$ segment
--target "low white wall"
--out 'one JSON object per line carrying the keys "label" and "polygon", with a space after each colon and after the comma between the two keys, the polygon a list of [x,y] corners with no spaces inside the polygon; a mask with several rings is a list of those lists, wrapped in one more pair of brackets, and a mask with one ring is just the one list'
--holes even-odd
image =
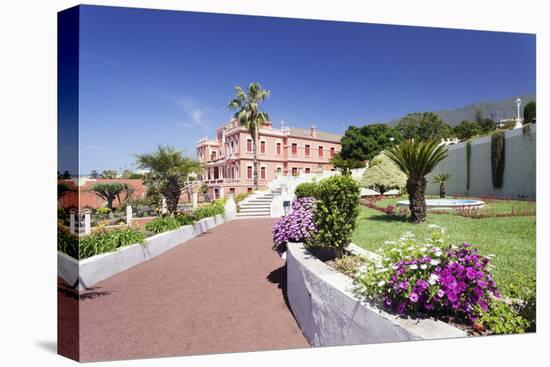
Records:
{"label": "low white wall", "polygon": [[457,337],[465,337],[466,333],[443,322],[429,319],[405,319],[385,312],[362,301],[353,294],[353,283],[352,279],[326,265],[312,255],[299,243],[289,243],[287,253],[287,296],[293,314],[306,338],[312,346],[330,346],[390,342]]}
{"label": "low white wall", "polygon": [[440,173],[448,173],[452,176],[447,183],[447,194],[451,194],[478,196],[487,195],[512,198],[523,198],[536,199],[536,125],[531,125],[528,132],[518,129],[505,132],[505,154],[503,187],[499,189],[493,187],[491,165],[491,136],[484,137],[471,141],[470,182],[469,191],[467,187],[467,171],[466,142],[448,146],[448,157],[437,166],[431,174],[427,176],[428,181],[427,194],[439,195],[439,184],[432,183],[434,176]]}
{"label": "low white wall", "polygon": [[235,211],[200,220],[192,225],[183,226],[175,230],[158,234],[146,239],[144,244],[136,244],[121,248],[113,252],[98,255],[78,261],[61,252],[58,252],[58,275],[70,285],[79,290],[84,290],[103,280],[159,255],[170,249],[188,241],[193,238],[217,226],[235,218]]}

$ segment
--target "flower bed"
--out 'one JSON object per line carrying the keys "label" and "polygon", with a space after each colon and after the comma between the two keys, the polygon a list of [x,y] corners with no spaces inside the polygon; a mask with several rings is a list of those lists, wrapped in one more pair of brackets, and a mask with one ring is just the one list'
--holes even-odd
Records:
{"label": "flower bed", "polygon": [[[359,291],[365,298],[399,314],[410,314],[421,313],[442,318],[450,318],[455,322],[462,324],[469,332],[488,333],[523,333],[529,326],[529,322],[522,317],[514,306],[503,301],[490,271],[490,257],[480,256],[472,245],[465,243],[458,246],[446,244],[440,232],[434,232],[432,238],[426,241],[418,241],[410,234],[406,234],[398,242],[385,244],[379,261],[368,260],[356,273],[355,280],[359,287]],[[498,313],[499,321],[495,322],[495,313]]]}
{"label": "flower bed", "polygon": [[376,304],[366,301],[354,291],[355,286],[351,278],[335,270],[319,260],[300,243],[288,243],[287,260],[287,294],[290,307],[296,320],[308,342],[313,346],[332,346],[358,344],[446,338],[467,336],[464,331],[436,319],[417,317],[401,317],[378,307]]}

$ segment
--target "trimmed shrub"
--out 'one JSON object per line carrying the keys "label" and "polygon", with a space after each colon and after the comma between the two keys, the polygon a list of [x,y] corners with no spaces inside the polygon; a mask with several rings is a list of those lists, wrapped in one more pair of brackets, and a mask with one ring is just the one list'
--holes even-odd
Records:
{"label": "trimmed shrub", "polygon": [[335,248],[338,258],[342,255],[345,248],[351,241],[351,237],[356,225],[356,221],[359,211],[359,188],[355,180],[350,176],[332,176],[319,182],[316,195],[317,202],[314,219],[318,231],[313,246],[320,247]]}
{"label": "trimmed shrub", "polygon": [[316,182],[306,182],[298,185],[295,189],[295,193],[296,197],[301,198],[312,197],[316,197],[316,193],[318,185]]}
{"label": "trimmed shrub", "polygon": [[382,153],[374,158],[365,172],[361,180],[361,185],[369,189],[375,190],[382,195],[386,192],[393,189],[400,189],[406,186],[407,177],[392,160]]}
{"label": "trimmed shrub", "polygon": [[165,216],[161,216],[156,218],[149,222],[145,226],[145,230],[156,234],[165,232],[177,229],[181,226],[180,222],[172,215]]}
{"label": "trimmed shrub", "polygon": [[498,132],[493,134],[491,138],[491,158],[492,180],[493,186],[496,188],[502,188],[503,182],[504,169],[505,155],[505,137],[504,132]]}

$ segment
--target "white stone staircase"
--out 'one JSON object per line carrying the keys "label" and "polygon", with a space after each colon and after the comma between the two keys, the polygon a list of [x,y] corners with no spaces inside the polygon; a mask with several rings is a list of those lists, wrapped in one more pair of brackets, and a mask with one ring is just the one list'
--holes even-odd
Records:
{"label": "white stone staircase", "polygon": [[271,217],[271,204],[274,196],[281,193],[281,189],[279,188],[267,191],[261,192],[257,192],[253,194],[238,204],[238,211],[236,214],[236,218],[267,218]]}

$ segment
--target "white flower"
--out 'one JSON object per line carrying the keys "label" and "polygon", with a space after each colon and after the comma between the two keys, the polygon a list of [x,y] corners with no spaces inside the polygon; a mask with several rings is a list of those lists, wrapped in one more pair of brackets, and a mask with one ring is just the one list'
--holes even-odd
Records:
{"label": "white flower", "polygon": [[428,281],[431,285],[437,284],[435,283],[437,282],[439,278],[438,275],[434,274],[431,274]]}
{"label": "white flower", "polygon": [[386,282],[382,280],[380,281],[379,281],[377,285],[380,287],[382,287],[385,283]]}
{"label": "white flower", "polygon": [[430,262],[431,265],[436,266],[440,264],[440,260],[438,259],[432,259]]}
{"label": "white flower", "polygon": [[411,265],[408,267],[413,270],[419,269],[417,268],[419,267],[415,264]]}
{"label": "white flower", "polygon": [[427,265],[425,264],[423,264],[419,267],[424,270],[427,269]]}

